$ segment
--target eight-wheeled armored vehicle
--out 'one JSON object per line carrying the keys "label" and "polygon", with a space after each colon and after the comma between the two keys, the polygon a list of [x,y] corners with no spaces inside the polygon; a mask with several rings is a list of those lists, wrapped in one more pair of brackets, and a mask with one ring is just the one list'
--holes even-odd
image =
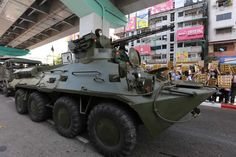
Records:
{"label": "eight-wheeled armored vehicle", "polygon": [[[195,108],[215,91],[197,84],[185,82],[158,82],[153,75],[144,72],[140,66],[140,57],[138,52],[131,48],[128,56],[119,49],[113,49],[114,45],[119,45],[118,41],[111,43],[109,39],[104,36],[100,36],[90,33],[73,42],[72,50],[75,54],[80,63],[75,63],[48,70],[44,70],[39,67],[30,68],[15,73],[16,77],[11,83],[16,91],[15,96],[16,111],[21,114],[29,113],[31,120],[38,122],[46,120],[50,115],[51,110],[57,131],[63,136],[71,138],[76,136],[87,130],[91,141],[99,152],[106,156],[128,156],[134,148],[137,141],[137,127],[142,124],[146,127],[152,136],[157,135],[175,122],[179,120],[191,111],[195,114],[200,112]],[[159,30],[165,30],[168,28],[162,28]]]}
{"label": "eight-wheeled armored vehicle", "polygon": [[42,64],[41,61],[32,60],[20,58],[10,58],[8,59],[2,59],[3,63],[0,67],[0,88],[5,96],[9,96],[12,92],[12,89],[10,85],[9,84],[14,78],[14,72],[20,69],[23,69],[28,67],[37,66]]}

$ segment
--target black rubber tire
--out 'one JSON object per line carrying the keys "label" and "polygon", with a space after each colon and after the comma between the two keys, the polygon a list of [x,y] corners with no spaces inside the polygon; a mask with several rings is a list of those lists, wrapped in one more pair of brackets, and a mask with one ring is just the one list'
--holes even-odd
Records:
{"label": "black rubber tire", "polygon": [[[61,97],[55,102],[53,110],[53,119],[55,123],[56,128],[59,134],[60,134],[65,137],[72,138],[83,132],[86,128],[86,124],[85,115],[80,114],[79,107],[78,103],[72,98],[68,97]],[[63,116],[67,116],[68,123],[67,126],[63,126],[63,120],[64,120],[65,123],[65,118],[62,120],[60,117]],[[62,115],[62,111],[64,111],[64,115]]]}
{"label": "black rubber tire", "polygon": [[24,114],[28,113],[27,104],[27,100],[24,100],[24,99],[26,92],[25,90],[19,89],[18,89],[15,94],[15,101],[16,111],[20,114]]}
{"label": "black rubber tire", "polygon": [[3,89],[3,94],[5,97],[9,97],[10,93],[9,95],[7,87],[4,82]]}
{"label": "black rubber tire", "polygon": [[28,109],[29,115],[32,121],[36,122],[40,122],[44,121],[48,118],[50,114],[50,110],[49,109],[46,105],[50,103],[49,102],[48,98],[44,95],[38,92],[34,92],[30,94],[28,101]]}
{"label": "black rubber tire", "polygon": [[[114,157],[125,156],[130,155],[133,149],[135,148],[137,139],[137,132],[135,123],[132,116],[124,109],[116,105],[108,103],[104,103],[96,106],[92,109],[88,118],[88,130],[90,138],[91,141],[97,150],[105,156],[116,156]],[[119,138],[117,144],[113,144],[112,146],[105,143],[99,138],[99,134],[96,130],[96,127],[100,125],[98,120],[105,119],[103,118],[110,120],[115,124],[112,125],[116,125],[117,130],[119,130]],[[110,136],[107,133],[106,135]],[[104,128],[106,129],[106,125]]]}

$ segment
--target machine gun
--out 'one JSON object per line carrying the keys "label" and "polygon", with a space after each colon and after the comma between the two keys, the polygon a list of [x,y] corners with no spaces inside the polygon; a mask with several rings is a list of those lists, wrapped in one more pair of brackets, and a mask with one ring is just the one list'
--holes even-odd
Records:
{"label": "machine gun", "polygon": [[168,26],[163,26],[160,28],[154,30],[148,31],[143,32],[139,34],[130,36],[131,37],[127,37],[113,41],[111,44],[113,47],[121,46],[125,46],[128,42],[136,40],[144,37],[147,36],[151,35],[165,31],[173,29],[175,26],[172,24]]}

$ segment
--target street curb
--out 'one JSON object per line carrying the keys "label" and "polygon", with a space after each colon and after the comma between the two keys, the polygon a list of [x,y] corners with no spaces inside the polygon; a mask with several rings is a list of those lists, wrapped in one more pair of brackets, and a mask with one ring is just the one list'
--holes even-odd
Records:
{"label": "street curb", "polygon": [[203,106],[214,107],[219,108],[223,108],[236,110],[236,105],[233,105],[221,103],[208,102],[204,102],[199,105]]}

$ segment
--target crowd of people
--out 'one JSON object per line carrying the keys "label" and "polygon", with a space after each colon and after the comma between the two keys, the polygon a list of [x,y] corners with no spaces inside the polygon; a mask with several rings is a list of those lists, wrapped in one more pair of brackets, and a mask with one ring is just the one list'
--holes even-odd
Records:
{"label": "crowd of people", "polygon": [[[219,90],[208,99],[208,100],[212,102],[229,103],[233,104],[235,103],[236,87],[236,74],[234,74],[231,72],[222,72],[217,68],[206,69],[202,68],[202,69],[195,72],[196,71],[189,70],[185,71],[177,70],[174,68],[172,68],[169,72],[169,79],[172,80],[182,80],[193,81],[201,83],[207,86],[213,86],[218,87]],[[229,77],[231,81],[228,87],[223,87],[219,86],[219,81],[218,77],[223,75],[227,75],[228,79]],[[199,76],[206,76],[201,79],[199,79]]]}

